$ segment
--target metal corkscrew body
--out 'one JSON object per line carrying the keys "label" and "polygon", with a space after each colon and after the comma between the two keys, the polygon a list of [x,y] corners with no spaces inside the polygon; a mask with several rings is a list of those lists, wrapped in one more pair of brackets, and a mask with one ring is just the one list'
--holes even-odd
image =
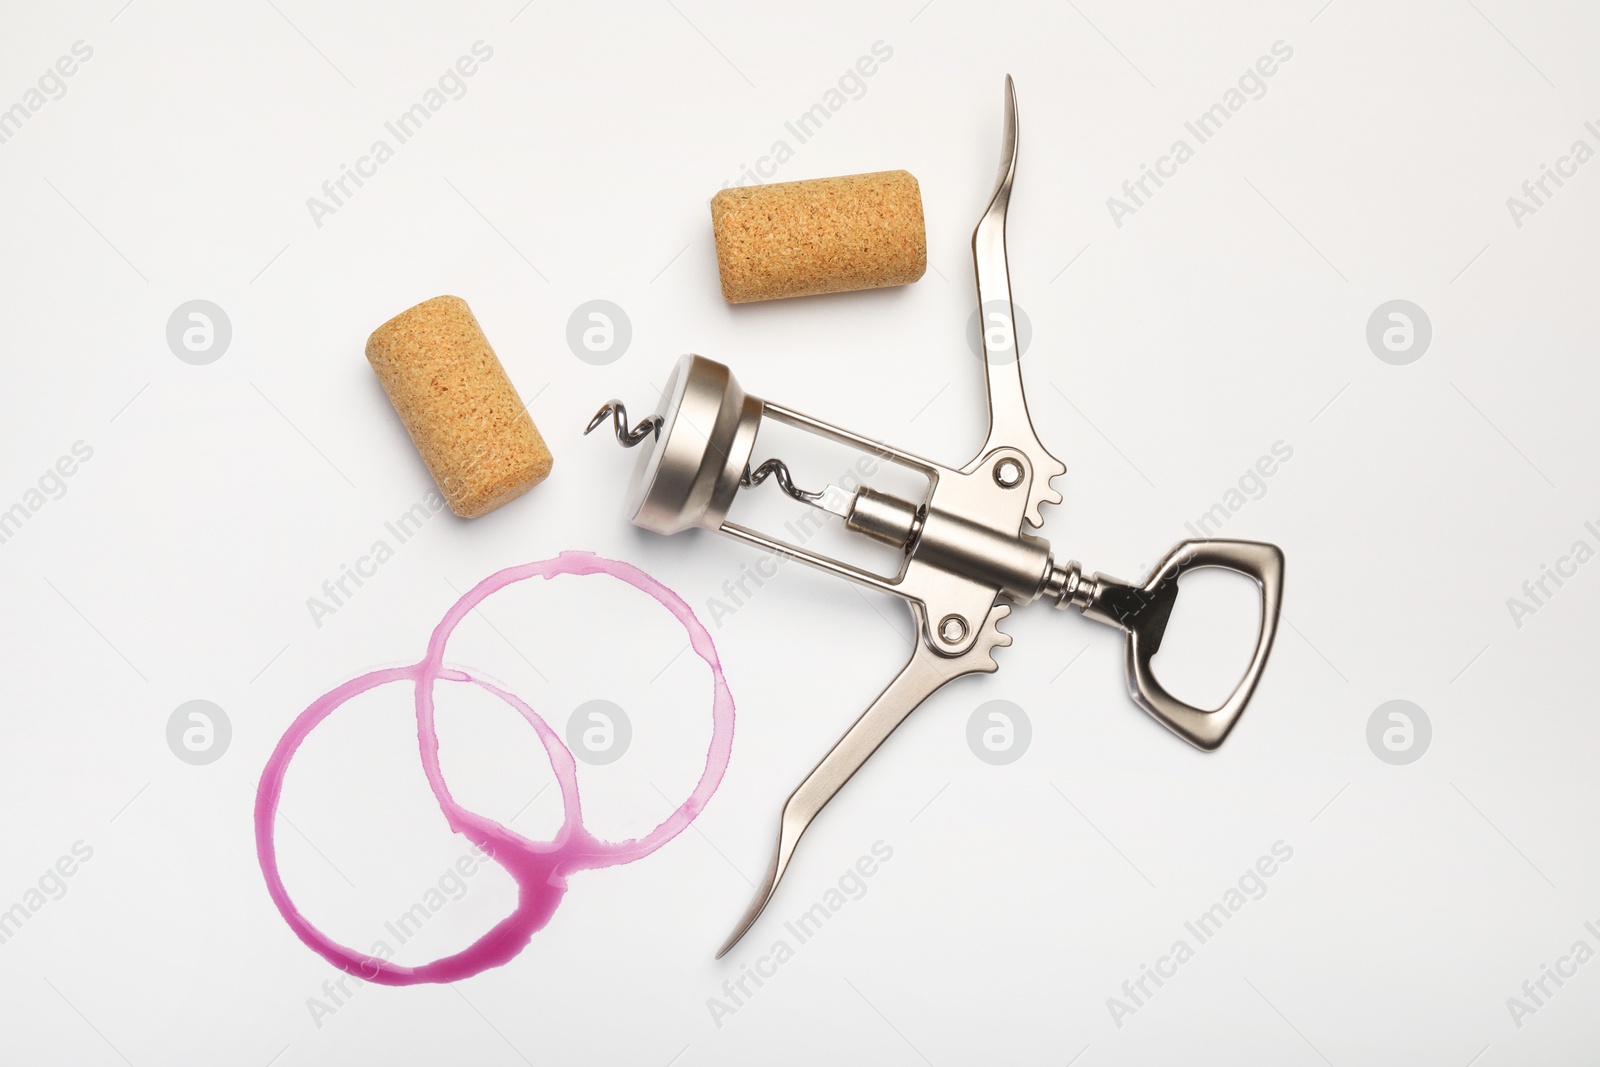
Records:
{"label": "metal corkscrew body", "polygon": [[[919,635],[908,663],[792,794],[782,810],[776,854],[751,905],[717,955],[723,955],[750,929],[771,899],[807,826],[898,725],[929,696],[954,678],[997,670],[992,651],[1012,643],[997,625],[1012,609],[1042,600],[1124,631],[1127,685],[1133,701],[1182,738],[1201,749],[1215,749],[1227,737],[1258,685],[1277,631],[1284,565],[1282,550],[1265,542],[1214,539],[1181,541],[1140,584],[1084,572],[1075,560],[1057,558],[1048,541],[1027,531],[1044,525],[1039,506],[1062,500],[1049,483],[1066,468],[1039,440],[1028,414],[1012,317],[1004,228],[1017,162],[1017,117],[1013,83],[1006,78],[1004,146],[998,183],[973,236],[979,306],[987,318],[983,339],[990,417],[987,439],[973,460],[956,470],[745,393],[726,366],[695,354],[680,358],[664,391],[660,413],[630,429],[621,402],[608,402],[588,425],[591,431],[611,416],[618,441],[629,447],[644,445],[627,508],[634,524],[666,535],[697,526],[714,530],[907,601]],[[1260,592],[1260,627],[1253,656],[1231,695],[1216,709],[1199,709],[1174,698],[1150,669],[1174,607],[1181,575],[1208,566],[1250,577]],[[871,488],[800,490],[781,459],[750,465],[758,428],[771,419],[923,474],[929,488],[914,501]],[[847,529],[901,550],[900,571],[887,577],[779,540],[727,519],[737,492],[770,478],[792,499],[838,516]]]}

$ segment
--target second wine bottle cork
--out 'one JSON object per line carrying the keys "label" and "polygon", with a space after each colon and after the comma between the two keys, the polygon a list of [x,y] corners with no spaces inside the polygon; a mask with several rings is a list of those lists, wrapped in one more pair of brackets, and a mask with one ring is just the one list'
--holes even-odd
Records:
{"label": "second wine bottle cork", "polygon": [[730,304],[907,284],[923,277],[927,263],[923,209],[917,179],[905,170],[888,171],[721,190],[710,202],[723,296]]}
{"label": "second wine bottle cork", "polygon": [[454,296],[439,296],[412,307],[380,326],[369,338],[365,354],[451,510],[463,518],[476,518],[527,491],[550,474],[552,456],[465,300]]}

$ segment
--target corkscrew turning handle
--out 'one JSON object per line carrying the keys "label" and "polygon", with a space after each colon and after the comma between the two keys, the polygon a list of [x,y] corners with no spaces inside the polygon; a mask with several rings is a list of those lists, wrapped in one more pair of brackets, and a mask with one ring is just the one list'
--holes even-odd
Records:
{"label": "corkscrew turning handle", "polygon": [[[1273,644],[1280,616],[1285,556],[1276,545],[1252,541],[1213,539],[1181,541],[1153,571],[1142,585],[1133,585],[1098,574],[1075,579],[1061,604],[1077,606],[1088,617],[1125,630],[1127,686],[1133,700],[1173,732],[1203,750],[1216,749],[1228,735],[1255,691]],[[1220,568],[1249,577],[1259,588],[1261,616],[1255,651],[1239,683],[1221,707],[1209,710],[1194,707],[1171,695],[1155,677],[1150,663],[1159,650],[1177,597],[1179,577],[1200,568]]]}

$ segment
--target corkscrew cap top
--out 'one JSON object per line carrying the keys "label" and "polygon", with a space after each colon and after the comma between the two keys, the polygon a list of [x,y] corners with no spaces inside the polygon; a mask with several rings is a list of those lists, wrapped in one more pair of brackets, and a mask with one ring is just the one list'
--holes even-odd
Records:
{"label": "corkscrew cap top", "polygon": [[630,428],[623,403],[613,400],[600,409],[584,432],[595,429],[611,418],[618,441],[626,447],[644,446],[628,495],[627,514],[634,524],[665,535],[699,526],[714,530],[720,528],[743,481],[749,477],[748,463],[764,408],[761,400],[747,395],[725,365],[690,353],[677,361],[663,392],[659,413]]}

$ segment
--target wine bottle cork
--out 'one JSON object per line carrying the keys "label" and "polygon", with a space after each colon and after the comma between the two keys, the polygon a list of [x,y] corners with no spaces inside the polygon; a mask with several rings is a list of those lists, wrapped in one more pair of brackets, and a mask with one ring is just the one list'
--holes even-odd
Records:
{"label": "wine bottle cork", "polygon": [[553,458],[465,300],[454,296],[438,296],[408,309],[379,327],[369,338],[365,354],[451,511],[464,518],[479,517],[534,487],[549,474]]}
{"label": "wine bottle cork", "polygon": [[710,201],[722,292],[730,304],[907,284],[923,277],[927,263],[923,212],[918,181],[906,170],[889,171],[721,190]]}

